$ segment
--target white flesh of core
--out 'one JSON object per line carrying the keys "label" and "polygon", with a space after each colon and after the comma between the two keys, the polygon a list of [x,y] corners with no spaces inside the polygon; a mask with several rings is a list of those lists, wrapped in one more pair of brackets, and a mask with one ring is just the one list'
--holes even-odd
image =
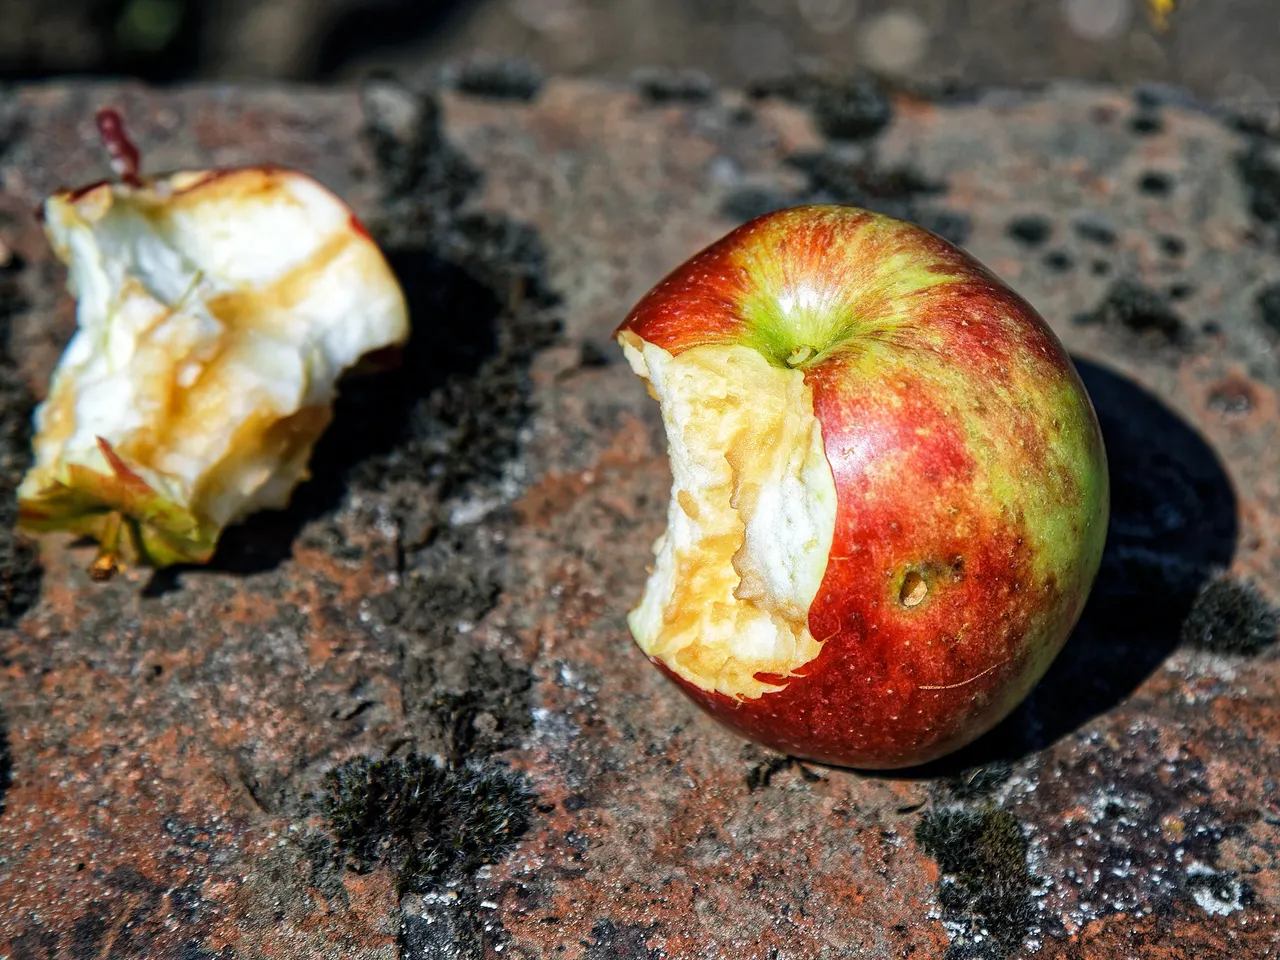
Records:
{"label": "white flesh of core", "polygon": [[70,285],[77,298],[77,331],[54,373],[49,397],[36,414],[35,463],[19,494],[33,498],[63,479],[69,463],[110,472],[96,441],[103,437],[161,496],[220,526],[261,508],[285,506],[296,483],[305,478],[312,445],[328,422],[339,375],[366,353],[406,340],[409,331],[404,296],[379,250],[353,223],[350,209],[318,183],[291,171],[250,169],[222,174],[182,173],[136,188],[106,183],[81,194],[56,194],[45,206],[46,227],[59,257],[69,265]]}
{"label": "white flesh of core", "polygon": [[820,425],[813,412],[813,395],[801,371],[775,367],[751,347],[721,344],[697,346],[675,356],[627,331],[618,338],[634,370],[647,380],[660,403],[666,429],[673,481],[667,529],[654,545],[656,562],[639,606],[628,616],[632,633],[645,653],[697,688],[747,700],[785,688],[785,680],[818,656],[822,644],[810,634],[807,615],[825,574],[834,531],[837,500],[833,476],[824,451]]}

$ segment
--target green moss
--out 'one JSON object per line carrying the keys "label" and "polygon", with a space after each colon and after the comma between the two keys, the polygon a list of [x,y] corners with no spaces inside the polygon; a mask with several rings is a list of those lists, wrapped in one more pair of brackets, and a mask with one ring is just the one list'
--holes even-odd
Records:
{"label": "green moss", "polygon": [[1004,960],[1019,948],[1035,916],[1029,890],[1031,877],[1026,863],[1027,845],[1018,820],[1006,811],[994,810],[947,809],[928,812],[923,816],[914,833],[918,842],[937,862],[943,874],[938,900],[954,933],[947,960]]}
{"label": "green moss", "polygon": [[532,797],[522,777],[494,766],[441,767],[428,758],[414,756],[376,761],[361,756],[327,773],[322,807],[339,845],[356,870],[367,870],[384,863],[397,871],[401,892],[421,892],[442,881],[466,874],[506,853],[527,828]]}

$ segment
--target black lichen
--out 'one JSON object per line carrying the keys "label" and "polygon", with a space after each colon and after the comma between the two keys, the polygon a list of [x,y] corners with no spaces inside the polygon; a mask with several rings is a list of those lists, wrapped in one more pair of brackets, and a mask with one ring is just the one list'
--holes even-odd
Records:
{"label": "black lichen", "polygon": [[439,102],[432,96],[416,93],[391,80],[373,80],[362,89],[364,136],[372,151],[383,191],[384,224],[400,228],[381,238],[395,246],[402,232],[416,234],[419,240],[422,232],[447,220],[479,182],[480,174],[446,140],[442,127]]}
{"label": "black lichen", "polygon": [[17,532],[16,490],[31,461],[31,419],[34,402],[11,357],[9,347],[13,318],[26,306],[17,282],[24,264],[12,255],[5,264],[0,264],[0,628],[12,626],[38,598],[41,576],[38,553],[33,542]]}
{"label": "black lichen", "polygon": [[832,150],[796,154],[788,159],[788,163],[808,175],[812,200],[851,204],[895,216],[904,217],[910,204],[922,196],[942,194],[946,188],[944,183],[930,178],[910,166],[881,166],[871,153],[846,154]]}
{"label": "black lichen", "polygon": [[456,765],[519,745],[531,728],[532,718],[529,692],[534,681],[527,667],[512,663],[497,651],[478,644],[466,625],[479,623],[497,602],[501,592],[501,556],[493,541],[481,533],[504,519],[496,517],[474,528],[445,524],[440,532],[412,534],[416,538],[429,537],[430,544],[408,555],[400,586],[371,603],[367,611],[370,624],[386,631],[402,652],[401,684],[404,701],[410,709],[409,730],[423,751],[443,756]]}
{"label": "black lichen", "polygon": [[729,192],[721,206],[721,213],[729,219],[745,221],[795,204],[838,204],[858,207],[915,223],[956,244],[961,244],[968,238],[972,225],[969,215],[934,204],[930,199],[946,192],[946,184],[925,175],[911,166],[881,165],[872,150],[858,148],[834,148],[794,154],[786,162],[807,176],[808,182],[805,188],[792,195],[767,185],[743,185]]}
{"label": "black lichen", "polygon": [[439,766],[430,759],[413,754],[403,758],[376,760],[359,756],[326,774],[321,807],[339,844],[356,870],[366,871],[381,863],[395,870],[402,893],[423,892],[448,879],[460,879],[507,853],[528,827],[533,796],[522,777],[492,765],[460,767]]}
{"label": "black lichen", "polygon": [[1157,292],[1134,280],[1123,278],[1113,282],[1094,311],[1077,317],[1076,322],[1084,324],[1098,324],[1106,327],[1119,328],[1131,333],[1155,337],[1169,344],[1182,344],[1187,338],[1188,332],[1182,317],[1169,306],[1167,300]]}
{"label": "black lichen", "polygon": [[[530,364],[538,351],[558,338],[557,299],[547,283],[545,251],[535,230],[497,214],[462,212],[462,204],[481,176],[444,138],[437,100],[383,80],[364,88],[365,134],[376,162],[383,193],[379,214],[368,222],[402,284],[414,323],[398,369],[345,384],[335,407],[335,418],[312,458],[313,482],[298,491],[298,510],[320,513],[353,486],[380,491],[408,483],[420,487],[420,493],[405,500],[418,504],[489,492],[518,451],[520,433],[532,412]],[[415,524],[426,529],[430,519]]]}
{"label": "black lichen", "polygon": [[618,924],[607,917],[596,922],[592,928],[590,941],[586,946],[585,957],[589,960],[660,960],[665,954],[658,949],[649,947],[647,941],[656,929],[656,925],[643,926],[634,924]]}
{"label": "black lichen", "polygon": [[868,77],[853,77],[841,83],[824,86],[817,91],[811,103],[819,127],[825,135],[833,139],[864,139],[874,136],[889,124],[892,114],[889,101],[876,81]]}
{"label": "black lichen", "polygon": [[1043,262],[1046,267],[1056,272],[1064,272],[1070,270],[1074,265],[1074,260],[1070,254],[1063,250],[1051,250],[1043,257]]}
{"label": "black lichen", "polygon": [[829,148],[789,156],[788,163],[808,176],[806,188],[791,196],[769,187],[743,186],[729,193],[720,209],[727,218],[744,221],[790,205],[831,203],[858,207],[915,223],[953,243],[964,244],[973,228],[969,215],[943,207],[928,199],[945,194],[947,185],[907,165],[884,165],[878,161],[872,140],[892,121],[892,110],[886,92],[877,79],[863,75],[839,77],[812,72],[805,72],[757,83],[748,89],[751,96],[758,98],[776,96],[807,106],[823,134],[835,143]]}
{"label": "black lichen", "polygon": [[307,884],[331,900],[347,904],[348,896],[341,878],[346,869],[347,856],[327,834],[319,830],[311,829],[304,833],[299,843],[304,862],[308,867]]}
{"label": "black lichen", "polygon": [[1052,222],[1048,217],[1038,214],[1023,214],[1012,218],[1005,227],[1007,235],[1019,242],[1029,247],[1038,246],[1048,240],[1052,233],[1053,226]]}
{"label": "black lichen", "polygon": [[1272,283],[1259,290],[1255,297],[1255,303],[1258,319],[1270,334],[1280,337],[1280,283]]}
{"label": "black lichen", "polygon": [[684,69],[678,70],[659,67],[638,69],[632,76],[633,84],[643,100],[654,105],[674,103],[702,103],[710,100],[714,93],[714,84],[708,75],[696,69]]}
{"label": "black lichen", "polygon": [[202,877],[187,873],[180,882],[174,877],[154,881],[131,866],[119,866],[109,872],[98,870],[94,879],[108,888],[101,897],[86,898],[81,914],[46,927],[50,921],[33,913],[24,931],[5,943],[14,959],[43,957],[179,957],[185,960],[232,960],[233,954],[229,947],[215,952],[203,946],[217,911],[203,895]]}
{"label": "black lichen", "polygon": [[1030,893],[1031,878],[1027,864],[1027,843],[1018,820],[1005,810],[951,808],[924,813],[915,831],[916,840],[937,862],[942,873],[938,899],[953,936],[946,960],[1004,960],[1020,947],[1036,916]]}
{"label": "black lichen", "polygon": [[451,763],[460,764],[473,757],[484,756],[516,746],[531,727],[531,715],[528,696],[534,678],[527,670],[513,667],[489,651],[475,651],[469,658],[471,667],[465,689],[440,689],[423,703],[428,738],[441,745],[442,751]]}
{"label": "black lichen", "polygon": [[1280,163],[1277,159],[1275,148],[1261,138],[1255,138],[1244,152],[1237,157],[1236,168],[1248,194],[1251,214],[1262,222],[1269,224],[1280,221]]}
{"label": "black lichen", "polygon": [[1255,895],[1250,883],[1240,880],[1234,872],[1222,872],[1205,867],[1188,874],[1186,881],[1186,890],[1195,897],[1198,893],[1210,898],[1222,912],[1230,912],[1252,905],[1255,899]]}
{"label": "black lichen", "polygon": [[1116,242],[1117,236],[1114,228],[1104,216],[1092,213],[1084,213],[1074,219],[1072,223],[1072,229],[1083,239],[1100,245],[1109,246]]}
{"label": "black lichen", "polygon": [[4,713],[0,709],[0,816],[4,815],[7,791],[12,784],[12,763],[9,745],[7,721]]}
{"label": "black lichen", "polygon": [[1251,137],[1280,141],[1280,101],[1272,100],[1268,101],[1260,100],[1239,104],[1225,117],[1229,127]]}
{"label": "black lichen", "polygon": [[542,70],[535,64],[520,57],[493,61],[475,61],[467,63],[458,68],[454,82],[455,88],[459,91],[473,96],[530,103],[536,98],[545,80]]}
{"label": "black lichen", "polygon": [[968,215],[962,212],[949,209],[929,206],[918,210],[914,217],[915,222],[926,229],[956,245],[963,245],[972,231],[972,220]]}
{"label": "black lichen", "polygon": [[892,107],[881,84],[873,77],[859,74],[841,77],[823,75],[815,73],[801,73],[796,75],[755,83],[748,92],[757,97],[777,96],[809,107],[819,128],[825,136],[835,140],[863,140],[877,136],[892,120]]}
{"label": "black lichen", "polygon": [[1280,612],[1253,584],[1227,574],[1220,574],[1205,582],[1198,593],[1182,626],[1181,641],[1189,646],[1221,653],[1244,655],[1257,655],[1275,643],[1280,626]]}
{"label": "black lichen", "polygon": [[403,911],[399,940],[399,957],[432,960],[480,960],[496,955],[505,947],[503,927],[484,922],[485,911],[480,904],[481,897],[471,891],[463,890],[454,899],[425,902],[415,909]]}
{"label": "black lichen", "polygon": [[1173,179],[1169,174],[1157,171],[1147,171],[1141,175],[1137,183],[1138,190],[1150,196],[1165,197],[1172,193],[1174,184]]}
{"label": "black lichen", "polygon": [[1012,766],[1006,761],[995,761],[990,763],[966,769],[942,782],[942,787],[955,799],[959,801],[972,800],[989,796],[1012,776]]}
{"label": "black lichen", "polygon": [[1134,133],[1141,136],[1146,136],[1160,133],[1163,129],[1163,120],[1160,113],[1150,107],[1139,111],[1129,120],[1129,129]]}
{"label": "black lichen", "polygon": [[808,188],[796,202],[847,204],[916,223],[956,244],[963,243],[971,229],[971,221],[967,215],[934,204],[931,198],[945,194],[946,184],[929,177],[912,167],[903,165],[881,165],[871,150],[850,155],[838,149],[797,154],[787,159],[788,163],[809,176]]}
{"label": "black lichen", "polygon": [[720,211],[725,218],[735,221],[745,222],[792,205],[796,201],[775,187],[755,185],[744,185],[733,189],[725,197],[721,204]]}
{"label": "black lichen", "polygon": [[[369,623],[399,652],[407,735],[418,751],[396,759],[356,758],[328,773],[318,802],[345,862],[361,871],[383,862],[396,871],[402,892],[421,892],[440,882],[460,881],[463,901],[475,899],[470,875],[480,864],[500,857],[528,827],[531,797],[523,780],[490,761],[490,754],[516,745],[528,728],[530,673],[483,646],[469,630],[492,609],[503,589],[502,547],[489,534],[509,521],[500,506],[513,496],[506,468],[518,456],[532,408],[532,364],[538,352],[558,339],[557,297],[548,283],[545,253],[536,230],[497,214],[469,212],[462,207],[482,176],[445,138],[436,98],[381,79],[364,88],[365,128],[383,198],[368,224],[400,278],[415,324],[398,369],[345,385],[333,421],[313,456],[313,489],[328,484],[329,493],[316,502],[325,510],[351,490],[384,506],[398,533],[400,586],[368,604]],[[324,874],[324,850],[311,860]],[[469,927],[461,906],[454,919]]]}
{"label": "black lichen", "polygon": [[1179,258],[1185,255],[1186,251],[1186,244],[1183,239],[1174,235],[1167,234],[1163,234],[1158,238],[1158,242],[1161,252],[1166,256],[1172,258]]}

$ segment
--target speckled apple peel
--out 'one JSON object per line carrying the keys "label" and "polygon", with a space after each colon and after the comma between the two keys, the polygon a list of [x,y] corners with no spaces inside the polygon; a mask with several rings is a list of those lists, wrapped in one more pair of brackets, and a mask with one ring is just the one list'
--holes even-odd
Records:
{"label": "speckled apple peel", "polygon": [[312,447],[330,421],[338,378],[366,355],[405,343],[409,332],[407,309],[398,282],[375,243],[343,202],[304,173],[268,166],[141,176],[135,150],[114,110],[99,112],[98,127],[119,180],[53,194],[40,211],[56,256],[69,266],[68,286],[77,299],[77,330],[54,371],[48,395],[35,414],[34,464],[19,487],[20,524],[31,531],[65,530],[95,538],[101,546],[91,572],[108,577],[123,560],[155,565],[207,562],[224,528],[261,509],[286,506],[296,485],[305,479]]}

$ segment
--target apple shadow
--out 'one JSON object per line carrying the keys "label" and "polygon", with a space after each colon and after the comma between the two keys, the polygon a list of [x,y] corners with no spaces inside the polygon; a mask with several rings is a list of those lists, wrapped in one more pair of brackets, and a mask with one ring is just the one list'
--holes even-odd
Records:
{"label": "apple shadow", "polygon": [[226,528],[208,564],[180,564],[155,571],[144,589],[144,596],[156,597],[178,589],[182,575],[228,573],[244,576],[271,571],[292,556],[296,540],[307,524],[336,510],[354,482],[384,483],[402,476],[429,482],[432,463],[396,452],[409,440],[424,431],[433,394],[479,375],[485,363],[497,353],[503,303],[499,292],[477,278],[463,266],[443,259],[427,248],[388,249],[387,258],[406,296],[411,317],[433,322],[415,322],[397,366],[382,372],[349,376],[340,383],[332,422],[316,444],[310,462],[311,478],[296,489],[287,509],[258,511],[248,521]]}
{"label": "apple shadow", "polygon": [[1076,630],[1039,684],[1012,714],[974,744],[932,763],[897,773],[914,779],[947,776],[988,764],[1016,761],[1046,748],[1117,705],[1153,673],[1178,645],[1180,628],[1201,585],[1214,571],[1230,565],[1238,538],[1237,501],[1223,464],[1203,438],[1160,400],[1126,378],[1091,361],[1073,358],[1094,404],[1107,448],[1112,500],[1107,542],[1098,577]]}

